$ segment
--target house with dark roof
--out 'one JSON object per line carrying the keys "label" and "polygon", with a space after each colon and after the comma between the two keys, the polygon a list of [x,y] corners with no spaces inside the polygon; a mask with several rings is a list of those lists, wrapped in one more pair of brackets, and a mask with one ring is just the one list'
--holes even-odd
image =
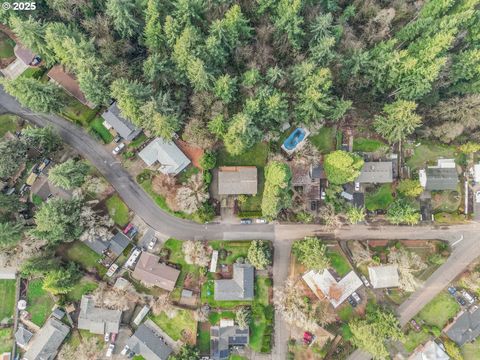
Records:
{"label": "house with dark roof", "polygon": [[178,146],[172,141],[168,141],[161,138],[156,138],[150,142],[147,146],[138,153],[139,157],[143,160],[146,165],[150,167],[154,167],[159,171],[166,175],[171,175],[175,176],[189,165],[190,161]]}
{"label": "house with dark roof", "polygon": [[148,322],[144,324],[140,325],[133,335],[127,340],[126,345],[131,352],[141,356],[146,360],[166,360],[174,350],[165,342],[161,335],[156,332],[152,327],[148,326]]}
{"label": "house with dark roof", "polygon": [[233,266],[233,275],[232,279],[227,279],[215,280],[214,285],[214,299],[218,301],[236,301],[253,300],[254,296],[254,269],[252,265],[248,264],[239,264],[235,263]]}
{"label": "house with dark roof", "polygon": [[291,161],[290,166],[292,177],[292,185],[294,193],[294,198],[296,198],[305,204],[305,208],[310,211],[316,211],[319,207],[319,203],[322,198],[322,192],[324,192],[328,184],[325,173],[321,164],[317,164]]}
{"label": "house with dark roof", "polygon": [[121,321],[122,311],[118,310],[114,310],[97,307],[95,305],[95,301],[91,295],[84,295],[81,300],[80,311],[78,319],[78,329],[87,330],[95,334],[118,333]]}
{"label": "house with dark roof", "polygon": [[218,195],[256,195],[258,182],[257,175],[257,168],[254,166],[224,166],[218,168]]}
{"label": "house with dark roof", "polygon": [[35,180],[31,187],[31,194],[34,194],[41,198],[43,201],[47,201],[49,198],[54,197],[60,198],[66,200],[71,200],[73,196],[73,192],[69,190],[66,190],[56,186],[49,181],[48,176],[44,174],[40,174]]}
{"label": "house with dark roof", "polygon": [[136,138],[140,134],[142,130],[138,128],[134,125],[127,119],[122,116],[121,111],[117,105],[115,101],[102,115],[102,117],[104,120],[104,126],[108,129],[113,128],[117,133],[119,135],[126,140],[130,141]]}
{"label": "house with dark roof", "polygon": [[25,349],[33,336],[33,333],[28,330],[23,324],[20,324],[14,336],[15,336],[15,340],[17,345],[23,349]]}
{"label": "house with dark roof", "polygon": [[109,250],[114,254],[117,256],[120,256],[130,243],[130,240],[123,232],[119,231],[112,237],[109,243],[110,243]]}
{"label": "house with dark roof", "polygon": [[67,93],[76,99],[81,103],[91,108],[95,108],[95,104],[87,100],[83,92],[80,87],[79,83],[75,75],[69,72],[61,65],[56,65],[51,68],[47,74],[51,81],[56,84],[63,88]]}
{"label": "house with dark roof", "polygon": [[466,310],[459,312],[453,322],[446,326],[443,331],[446,335],[458,345],[461,346],[466,343],[473,341],[480,335],[480,308],[475,307],[470,311]]}
{"label": "house with dark roof", "polygon": [[26,352],[23,357],[23,360],[53,360],[56,356],[62,343],[70,332],[70,328],[63,323],[51,317],[35,335],[31,341]]}
{"label": "house with dark roof", "polygon": [[393,168],[392,161],[383,161],[379,162],[365,162],[358,177],[355,180],[355,182],[372,184],[391,183],[393,180]]}
{"label": "house with dark roof", "polygon": [[180,274],[180,271],[172,267],[162,263],[160,263],[160,258],[157,256],[147,252],[142,252],[142,253],[132,274],[133,278],[140,281],[147,286],[156,286],[164,289],[170,291],[174,289],[177,280]]}
{"label": "house with dark roof", "polygon": [[231,347],[243,347],[249,344],[249,328],[243,329],[234,324],[234,321],[229,319],[220,319],[220,325],[210,327],[210,359],[215,360],[225,360],[229,358]]}
{"label": "house with dark roof", "polygon": [[458,175],[456,168],[455,159],[437,159],[437,165],[428,167],[424,169],[419,170],[419,179],[420,183],[426,190],[431,191],[456,190],[459,182]]}

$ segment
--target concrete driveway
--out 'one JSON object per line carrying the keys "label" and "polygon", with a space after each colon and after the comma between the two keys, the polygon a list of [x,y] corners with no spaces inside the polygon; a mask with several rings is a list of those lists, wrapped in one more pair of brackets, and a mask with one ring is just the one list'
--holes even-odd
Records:
{"label": "concrete driveway", "polygon": [[1,70],[5,77],[12,80],[15,79],[23,73],[29,66],[24,63],[24,62],[17,58],[16,60],[9,64],[6,68]]}

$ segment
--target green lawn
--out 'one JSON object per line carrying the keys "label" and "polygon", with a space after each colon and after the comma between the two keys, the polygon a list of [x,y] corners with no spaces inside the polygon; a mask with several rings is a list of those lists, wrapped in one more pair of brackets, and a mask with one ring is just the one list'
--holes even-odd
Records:
{"label": "green lawn", "polygon": [[456,191],[449,190],[432,192],[432,208],[434,212],[456,212],[461,203],[462,197],[460,188],[460,184]]}
{"label": "green lawn", "polygon": [[354,316],[354,310],[353,308],[349,303],[345,304],[337,311],[338,315],[342,321],[347,322]]}
{"label": "green lawn", "polygon": [[377,150],[386,145],[386,144],[379,140],[374,139],[362,138],[355,138],[353,142],[353,151],[356,152],[373,152]]}
{"label": "green lawn", "polygon": [[[20,77],[27,78],[31,78],[39,80],[42,79],[43,82],[42,76],[43,78],[44,74],[47,79],[46,75],[47,69],[44,67],[28,67],[20,76]],[[47,81],[46,78],[45,81]]]}
{"label": "green lawn", "polygon": [[4,115],[0,115],[0,138],[2,137],[8,132],[14,133],[17,128],[17,116],[9,114],[2,114]]}
{"label": "green lawn", "polygon": [[14,49],[15,43],[8,35],[3,32],[0,32],[0,58],[2,59],[6,59],[10,58],[14,56]]}
{"label": "green lawn", "polygon": [[191,334],[197,334],[197,323],[194,318],[192,311],[188,310],[180,309],[176,309],[177,313],[173,318],[169,318],[164,312],[157,316],[151,316],[151,319],[175,341],[182,339],[182,333],[185,329]]}
{"label": "green lawn", "polygon": [[391,184],[383,184],[373,193],[367,192],[366,197],[365,204],[367,209],[371,211],[387,209],[389,205],[394,201],[391,188]]}
{"label": "green lawn", "polygon": [[351,267],[349,263],[345,257],[343,255],[336,251],[330,251],[328,254],[329,260],[330,258],[331,265],[336,272],[342,277],[346,275],[351,271]]}
{"label": "green lawn", "polygon": [[90,127],[90,131],[92,132],[98,137],[106,144],[107,144],[113,141],[113,136],[110,132],[103,124],[103,118],[99,117],[95,117],[91,122],[89,126]]}
{"label": "green lawn", "polygon": [[405,348],[408,352],[412,352],[416,347],[423,343],[427,342],[430,337],[430,333],[424,331],[416,332],[412,330],[410,330],[406,335],[403,344]]}
{"label": "green lawn", "polygon": [[135,150],[141,146],[147,139],[146,135],[143,133],[141,133],[141,134],[128,144],[128,148],[132,150]]}
{"label": "green lawn", "polygon": [[69,301],[80,301],[83,295],[91,293],[96,289],[98,288],[98,283],[92,281],[87,279],[88,278],[82,278],[75,286],[70,292],[66,295]]}
{"label": "green lawn", "polygon": [[191,164],[179,174],[177,175],[177,179],[179,183],[186,183],[190,178],[192,176],[199,173],[200,170]]}
{"label": "green lawn", "polygon": [[12,328],[10,327],[6,327],[8,328],[4,328],[0,329],[0,354],[1,354],[5,352],[11,352],[13,345],[12,332]]}
{"label": "green lawn", "polygon": [[325,154],[335,150],[335,129],[331,127],[323,127],[315,134],[311,134],[308,138],[313,145],[323,154]]}
{"label": "green lawn", "polygon": [[247,151],[241,155],[233,156],[228,153],[225,148],[220,149],[217,156],[217,166],[256,166],[260,168],[264,167],[267,161],[269,150],[268,143],[260,142],[255,145]]}
{"label": "green lawn", "polygon": [[42,326],[45,322],[50,314],[55,303],[53,299],[50,294],[43,289],[43,281],[40,279],[36,279],[29,281],[27,291],[27,310],[31,315],[31,321],[38,326]]}
{"label": "green lawn", "polygon": [[218,324],[221,319],[235,319],[236,315],[235,316],[235,312],[231,311],[224,311],[220,312],[210,312],[208,318],[211,325],[215,325]]}
{"label": "green lawn", "polygon": [[461,349],[464,360],[479,360],[480,358],[480,337],[476,337],[478,338],[472,343],[468,343],[464,345]]}
{"label": "green lawn", "polygon": [[215,250],[220,250],[222,249],[226,251],[226,257],[222,258],[223,250],[220,254],[219,259],[219,264],[232,264],[240,257],[246,258],[248,250],[250,246],[251,241],[231,241],[215,240],[213,241],[209,241],[209,245]]}
{"label": "green lawn", "polygon": [[61,115],[85,128],[88,128],[91,122],[95,117],[98,109],[91,109],[72,97],[69,97],[69,100],[65,107],[61,111]]}
{"label": "green lawn", "polygon": [[438,158],[453,158],[455,154],[455,148],[451,146],[440,145],[436,144],[424,144],[415,148],[413,154],[407,161],[408,166],[414,169],[420,169],[424,167],[428,164],[435,164]]}
{"label": "green lawn", "polygon": [[210,350],[210,333],[209,329],[207,329],[203,330],[200,325],[199,327],[197,337],[197,345],[198,349],[200,352],[200,354],[209,354]]}
{"label": "green lawn", "polygon": [[15,306],[15,300],[16,280],[0,280],[0,320],[13,317]]}
{"label": "green lawn", "polygon": [[466,219],[465,215],[456,213],[452,213],[440,212],[441,213],[436,213],[434,214],[434,218],[435,222],[442,224],[458,224],[465,223]]}
{"label": "green lawn", "polygon": [[96,270],[99,275],[104,276],[108,270],[98,262],[101,257],[82,242],[78,241],[71,244],[67,250],[66,255],[68,259],[75,262],[79,264],[88,271]]}
{"label": "green lawn", "polygon": [[460,309],[460,307],[456,300],[449,294],[445,292],[442,292],[438,295],[421,310],[418,316],[428,324],[437,327],[441,329],[446,325],[448,321],[456,315]]}
{"label": "green lawn", "polygon": [[122,227],[126,226],[129,221],[129,210],[127,206],[121,199],[118,195],[114,195],[110,197],[110,198],[106,200],[106,205],[110,216],[114,221],[118,225]]}

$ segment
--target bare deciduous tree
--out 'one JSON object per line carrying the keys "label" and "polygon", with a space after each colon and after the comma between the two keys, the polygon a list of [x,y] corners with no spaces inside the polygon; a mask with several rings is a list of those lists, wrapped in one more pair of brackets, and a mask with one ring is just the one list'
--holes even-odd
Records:
{"label": "bare deciduous tree", "polygon": [[110,229],[114,224],[113,220],[107,215],[103,216],[94,211],[91,207],[87,206],[83,206],[81,212],[80,219],[82,226],[85,230],[83,234],[79,237],[81,241],[90,241],[97,238],[104,239],[108,238],[112,236]]}
{"label": "bare deciduous tree", "polygon": [[115,309],[124,311],[128,309],[131,303],[136,303],[142,301],[142,296],[137,293],[133,287],[128,287],[124,289],[113,288],[108,286],[104,283],[100,283],[99,287],[94,291],[93,296],[95,300],[97,306],[105,307],[111,309]]}
{"label": "bare deciduous tree", "polygon": [[188,264],[191,264],[201,266],[208,266],[210,258],[208,251],[204,243],[199,241],[194,241],[190,240],[188,241],[184,241],[182,246],[182,250],[184,254],[185,260]]}
{"label": "bare deciduous tree", "polygon": [[209,199],[209,195],[208,190],[204,183],[202,174],[199,173],[191,176],[186,185],[179,188],[176,195],[176,202],[180,209],[186,213],[191,214],[197,211],[201,208],[202,204]]}
{"label": "bare deciduous tree", "polygon": [[361,242],[357,241],[354,241],[349,244],[349,247],[352,253],[352,258],[356,264],[369,263],[372,259],[370,253],[367,248],[365,248]]}
{"label": "bare deciduous tree", "polygon": [[319,211],[319,217],[323,220],[324,226],[324,231],[333,231],[342,226],[342,222],[340,217],[339,215],[335,213],[335,211],[334,207],[328,204],[325,206],[320,208]]}
{"label": "bare deciduous tree", "polygon": [[399,249],[395,248],[391,248],[389,253],[388,258],[389,263],[395,264],[398,266],[399,274],[400,288],[405,291],[412,292],[422,284],[413,274],[426,268],[427,266],[420,256],[402,247]]}
{"label": "bare deciduous tree", "polygon": [[175,179],[173,176],[161,174],[157,174],[152,180],[152,187],[154,191],[164,196],[167,204],[171,210],[175,211],[179,211],[180,209],[177,204],[176,200],[176,196],[178,187]]}
{"label": "bare deciduous tree", "polygon": [[5,267],[20,267],[21,264],[27,260],[37,255],[42,252],[42,248],[47,244],[47,241],[34,238],[27,235],[27,238],[25,239],[15,247],[8,249],[3,249],[0,252],[0,268]]}
{"label": "bare deciduous tree", "polygon": [[82,337],[80,342],[76,347],[70,342],[63,345],[57,357],[60,360],[89,360],[98,358],[98,354],[101,353],[106,343],[97,337]]}

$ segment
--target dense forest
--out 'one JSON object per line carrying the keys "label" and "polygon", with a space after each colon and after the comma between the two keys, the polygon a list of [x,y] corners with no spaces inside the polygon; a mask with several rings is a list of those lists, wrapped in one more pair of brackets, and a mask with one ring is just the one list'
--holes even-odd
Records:
{"label": "dense forest", "polygon": [[[420,1],[398,0],[251,0],[239,1],[217,0],[92,0],[52,0],[38,2],[36,11],[24,12],[2,11],[0,20],[11,28],[23,43],[41,55],[47,65],[61,63],[76,76],[87,99],[98,105],[107,104],[114,97],[125,116],[158,136],[170,139],[174,132],[181,132],[183,138],[203,148],[209,148],[221,140],[232,155],[241,154],[260,140],[278,137],[283,123],[301,124],[315,130],[326,123],[338,122],[359,127],[372,127],[391,144],[413,133],[445,142],[463,143],[466,138],[480,141],[480,14],[477,0],[442,0]],[[35,83],[36,79],[22,79],[5,86],[14,95],[31,92],[42,93],[43,110],[55,109],[56,97],[49,84]],[[28,96],[25,101],[40,101]]]}

